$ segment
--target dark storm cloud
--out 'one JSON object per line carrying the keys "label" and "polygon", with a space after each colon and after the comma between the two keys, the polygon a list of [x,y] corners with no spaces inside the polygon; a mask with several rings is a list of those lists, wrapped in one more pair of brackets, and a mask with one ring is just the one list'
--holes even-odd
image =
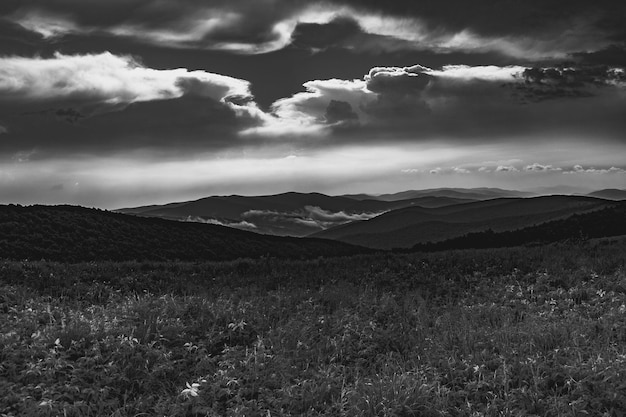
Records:
{"label": "dark storm cloud", "polygon": [[[337,46],[357,50],[373,52],[419,49],[428,49],[446,53],[463,50],[475,53],[490,51],[514,57],[523,62],[560,58],[583,51],[587,53],[610,47],[614,44],[623,45],[626,35],[623,23],[626,18],[626,4],[609,0],[594,2],[584,0],[565,1],[559,0],[537,0],[512,2],[507,0],[482,0],[470,2],[463,0],[454,0],[421,2],[393,0],[384,2],[355,0],[337,0],[332,2],[338,14],[348,16],[338,23],[331,22],[303,26],[301,31],[309,34],[308,39],[315,39],[310,47],[319,48]],[[350,10],[341,9],[342,5]]]}
{"label": "dark storm cloud", "polygon": [[591,52],[581,52],[573,54],[574,57],[585,63],[593,65],[605,65],[626,67],[626,38],[623,46],[616,45],[612,45],[606,48]]}
{"label": "dark storm cloud", "polygon": [[281,49],[293,42],[294,46],[319,50],[334,46],[373,52],[416,49],[448,52],[469,50],[475,53],[491,51],[528,60],[553,57],[581,51],[591,52],[621,42],[625,38],[622,24],[626,15],[626,5],[610,0],[588,1],[536,0],[512,2],[508,0],[483,0],[479,1],[449,0],[436,2],[352,0],[314,1],[294,0],[212,0],[165,0],[161,1],[143,0],[108,1],[94,0],[30,0],[3,2],[1,13],[10,21],[52,39],[74,34],[106,34],[171,47],[225,50],[246,53],[260,53]]}
{"label": "dark storm cloud", "polygon": [[587,0],[529,0],[521,1],[499,0],[477,0],[469,2],[465,0],[426,1],[398,0],[389,0],[382,2],[375,0],[335,0],[341,3],[399,16],[411,16],[423,19],[434,28],[457,31],[470,29],[484,35],[533,34],[549,33],[582,20],[609,29],[610,35],[623,30],[623,18],[626,14],[626,6],[623,2],[610,0],[591,1]]}
{"label": "dark storm cloud", "polygon": [[339,123],[354,122],[358,121],[358,114],[355,113],[350,103],[342,101],[336,100],[331,100],[326,110],[325,117],[326,122],[332,124]]}
{"label": "dark storm cloud", "polygon": [[547,85],[573,89],[591,86],[603,86],[626,82],[626,75],[623,69],[619,68],[612,68],[605,66],[584,66],[576,67],[563,66],[559,67],[543,68],[535,67],[526,69],[521,75],[527,83],[535,85]]}
{"label": "dark storm cloud", "polygon": [[324,49],[333,46],[338,46],[347,41],[363,33],[362,29],[356,21],[348,17],[339,17],[325,24],[315,23],[301,23],[296,26],[292,34],[292,46],[315,49]]}
{"label": "dark storm cloud", "polygon": [[3,42],[18,42],[24,44],[36,44],[42,41],[42,35],[35,33],[26,29],[20,25],[9,20],[0,18],[0,38]]}
{"label": "dark storm cloud", "polygon": [[2,7],[3,15],[26,28],[48,37],[77,33],[105,32],[124,37],[142,39],[149,42],[169,44],[180,47],[224,49],[245,52],[256,52],[270,50],[284,46],[290,36],[285,29],[277,25],[292,15],[300,7],[301,1],[260,0],[252,2],[241,0],[213,0],[208,2],[200,0],[169,0],[163,1],[141,0],[108,1],[92,0],[31,0],[22,2],[10,1]]}
{"label": "dark storm cloud", "polygon": [[376,100],[363,106],[364,111],[370,115],[387,120],[409,119],[414,120],[428,113],[430,109],[423,98],[423,92],[431,81],[432,77],[424,72],[427,68],[418,66],[400,69],[401,68],[378,67],[374,68],[365,76],[366,86],[369,91],[377,94]]}
{"label": "dark storm cloud", "polygon": [[598,89],[607,88],[613,88],[618,85],[626,85],[626,74],[623,68],[609,67],[605,65],[599,66],[587,66],[578,67],[564,66],[544,68],[535,67],[524,70],[521,75],[525,83],[517,86],[518,91],[521,91],[524,97],[532,101],[538,101],[557,98],[563,98],[590,97],[601,93]]}
{"label": "dark storm cloud", "polygon": [[238,117],[233,110],[211,99],[189,96],[185,96],[177,99],[146,102],[132,104],[122,111],[107,113],[68,122],[66,114],[72,110],[66,109],[26,114],[21,115],[10,120],[10,131],[0,140],[0,151],[11,153],[31,149],[35,151],[30,159],[39,159],[57,155],[80,154],[112,154],[143,149],[147,152],[166,152],[170,155],[219,150],[241,145],[238,135],[240,130],[258,124],[255,119]]}
{"label": "dark storm cloud", "polygon": [[357,20],[350,16],[339,14],[339,16],[326,23],[298,23],[292,33],[290,47],[310,50],[317,53],[329,49],[338,49],[356,51],[368,53],[379,54],[386,52],[409,51],[416,48],[411,41],[396,38],[393,36],[368,33]]}

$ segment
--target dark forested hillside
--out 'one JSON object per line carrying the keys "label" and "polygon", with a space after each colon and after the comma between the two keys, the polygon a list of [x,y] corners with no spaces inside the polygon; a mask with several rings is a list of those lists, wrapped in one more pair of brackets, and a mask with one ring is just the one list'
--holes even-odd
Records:
{"label": "dark forested hillside", "polygon": [[365,221],[353,222],[316,233],[310,236],[336,240],[352,244],[379,249],[410,248],[416,244],[441,241],[491,229],[497,232],[516,230],[578,214],[595,210],[614,204],[613,201],[582,196],[563,196],[556,195],[528,198],[502,198],[434,208],[412,207],[394,210]]}
{"label": "dark forested hillside", "polygon": [[463,236],[439,242],[413,245],[412,251],[434,251],[454,249],[477,248],[488,248],[507,247],[532,244],[540,244],[568,240],[587,240],[585,239],[626,235],[626,203],[618,203],[613,206],[587,213],[575,214],[567,218],[551,221],[538,225],[512,231],[496,232],[490,229],[485,231],[470,233]]}
{"label": "dark forested hillside", "polygon": [[369,250],[338,242],[320,239],[283,238],[258,234],[215,225],[187,223],[151,218],[144,218],[74,206],[10,206],[0,206],[0,259],[43,259],[68,262],[103,260],[227,260],[239,258],[268,256],[284,258],[312,258],[320,256],[337,256],[361,253]]}

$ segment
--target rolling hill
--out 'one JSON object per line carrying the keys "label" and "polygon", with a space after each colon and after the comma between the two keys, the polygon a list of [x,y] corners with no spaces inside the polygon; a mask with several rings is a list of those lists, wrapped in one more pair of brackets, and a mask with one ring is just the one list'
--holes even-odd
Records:
{"label": "rolling hill", "polygon": [[517,197],[529,197],[535,195],[534,193],[511,190],[507,190],[496,188],[489,188],[483,187],[481,188],[472,188],[468,189],[462,188],[440,188],[420,190],[412,190],[391,194],[385,194],[375,197],[379,200],[386,201],[396,201],[417,198],[426,196],[435,197],[440,197],[457,199],[480,200],[484,200],[500,198]]}
{"label": "rolling hill", "polygon": [[562,241],[578,241],[596,238],[602,238],[626,235],[626,201],[597,210],[579,214],[574,214],[564,219],[555,220],[521,229],[496,233],[491,228],[485,231],[477,232],[435,243],[424,243],[413,246],[409,251],[438,251],[456,249],[481,248],[498,248],[525,245],[537,245]]}
{"label": "rolling hill", "polygon": [[581,196],[545,196],[529,198],[502,198],[434,208],[409,207],[391,211],[366,221],[353,222],[311,235],[378,249],[408,248],[420,243],[441,241],[473,232],[478,232],[490,229],[494,231],[505,231],[518,229],[566,217],[576,213],[582,213],[605,207],[613,203],[607,200]]}
{"label": "rolling hill", "polygon": [[351,198],[346,196],[330,196],[318,193],[302,193],[290,192],[276,195],[256,196],[213,196],[193,201],[173,203],[159,206],[148,206],[115,210],[121,213],[183,221],[217,224],[267,234],[283,236],[305,236],[338,225],[361,220],[365,220],[391,210],[413,206],[428,207],[440,207],[474,201],[474,199],[424,195],[409,199],[385,201],[374,198],[364,199]]}
{"label": "rolling hill", "polygon": [[181,260],[188,261],[211,260],[215,261],[230,260],[244,257],[255,258],[266,256],[282,258],[315,258],[321,256],[340,256],[367,252],[371,250],[329,240],[270,236],[214,225],[179,222],[160,219],[139,217],[74,206],[10,206],[0,206],[0,259],[22,260],[27,259],[36,260],[43,259],[62,262],[74,262],[107,260],[116,261],[134,260],[145,261],[160,261]]}
{"label": "rolling hill", "polygon": [[602,189],[604,190],[599,190],[588,194],[589,196],[606,199],[611,200],[626,200],[626,190],[616,189]]}

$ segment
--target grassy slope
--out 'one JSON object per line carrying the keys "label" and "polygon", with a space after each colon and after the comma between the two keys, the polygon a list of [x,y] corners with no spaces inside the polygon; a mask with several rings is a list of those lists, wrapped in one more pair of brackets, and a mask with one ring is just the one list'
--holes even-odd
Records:
{"label": "grassy slope", "polygon": [[101,415],[236,416],[346,416],[599,415],[618,416],[626,407],[626,239],[607,239],[579,244],[562,244],[533,248],[461,251],[427,254],[384,254],[308,261],[250,260],[216,263],[114,263],[64,264],[40,262],[4,262],[0,268],[0,414],[11,416],[97,416]]}

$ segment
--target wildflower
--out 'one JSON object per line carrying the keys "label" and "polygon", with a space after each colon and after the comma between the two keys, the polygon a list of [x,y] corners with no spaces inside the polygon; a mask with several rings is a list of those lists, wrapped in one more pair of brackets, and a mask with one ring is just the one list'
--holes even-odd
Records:
{"label": "wildflower", "polygon": [[187,399],[191,397],[197,397],[199,394],[198,390],[200,386],[200,384],[196,383],[191,383],[193,384],[186,383],[187,388],[183,389],[180,395]]}
{"label": "wildflower", "polygon": [[228,324],[228,327],[229,329],[234,331],[239,330],[243,330],[247,324],[244,320],[239,321],[241,322],[236,323],[232,322]]}
{"label": "wildflower", "polygon": [[188,342],[184,344],[185,349],[190,353],[198,350],[198,346],[194,345],[190,342]]}

